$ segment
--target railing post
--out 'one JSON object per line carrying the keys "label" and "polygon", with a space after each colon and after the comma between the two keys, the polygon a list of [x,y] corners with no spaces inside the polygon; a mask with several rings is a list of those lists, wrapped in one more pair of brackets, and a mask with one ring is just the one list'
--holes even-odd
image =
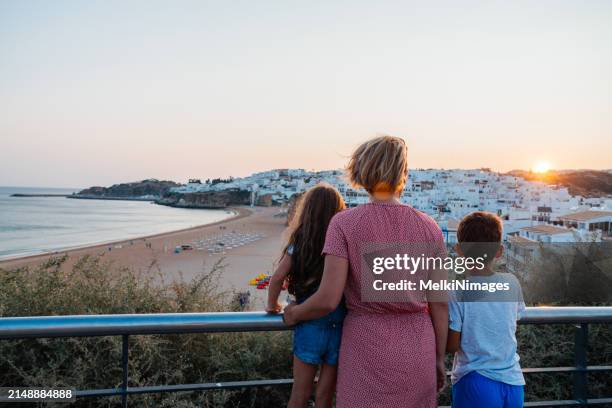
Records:
{"label": "railing post", "polygon": [[127,408],[127,400],[128,396],[127,392],[128,384],[128,366],[129,344],[129,335],[125,334],[122,337],[122,407]]}
{"label": "railing post", "polygon": [[586,406],[588,397],[587,368],[588,326],[588,323],[582,323],[575,326],[575,352],[574,357],[576,370],[573,374],[573,398],[581,404],[581,406]]}

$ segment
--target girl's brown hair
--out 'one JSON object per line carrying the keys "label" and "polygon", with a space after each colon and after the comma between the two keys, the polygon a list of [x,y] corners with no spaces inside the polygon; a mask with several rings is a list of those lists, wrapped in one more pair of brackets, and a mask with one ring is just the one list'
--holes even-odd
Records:
{"label": "girl's brown hair", "polygon": [[338,191],[330,185],[322,183],[310,188],[299,201],[297,210],[290,223],[290,236],[285,252],[292,246],[291,267],[288,277],[289,284],[288,288],[289,292],[299,298],[310,295],[317,288],[320,283],[323,271],[324,261],[322,254],[327,228],[333,216],[345,208],[344,200]]}
{"label": "girl's brown hair", "polygon": [[381,136],[372,139],[360,145],[354,152],[347,167],[348,176],[352,184],[363,187],[368,193],[372,194],[377,191],[382,192],[396,192],[404,187],[407,177],[408,166],[407,159],[407,147],[405,142],[402,138],[391,136]]}

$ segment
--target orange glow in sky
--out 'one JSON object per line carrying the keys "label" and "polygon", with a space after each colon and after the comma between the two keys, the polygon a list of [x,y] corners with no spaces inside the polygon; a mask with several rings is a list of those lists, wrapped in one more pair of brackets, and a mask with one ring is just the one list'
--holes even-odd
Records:
{"label": "orange glow in sky", "polygon": [[539,161],[534,167],[533,171],[536,173],[544,173],[548,172],[551,168],[551,166],[549,162],[545,161]]}
{"label": "orange glow in sky", "polygon": [[464,2],[371,1],[333,2],[240,1],[236,2],[117,0],[99,2],[59,0],[34,6],[29,2],[0,1],[0,186],[85,187],[154,178],[185,182],[190,178],[238,177],[273,168],[335,169],[343,167],[355,146],[379,133],[401,136],[408,142],[410,168],[489,168],[499,171],[531,168],[545,157],[553,161],[556,169],[612,169],[612,114],[612,53],[608,52],[612,29],[612,2],[543,1],[519,2],[477,2],[466,8]]}

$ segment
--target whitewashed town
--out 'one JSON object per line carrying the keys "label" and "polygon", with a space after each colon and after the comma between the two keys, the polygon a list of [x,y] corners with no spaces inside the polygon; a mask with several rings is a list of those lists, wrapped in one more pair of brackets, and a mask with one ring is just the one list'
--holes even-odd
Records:
{"label": "whitewashed town", "polygon": [[[456,231],[459,220],[468,213],[479,210],[497,213],[504,221],[504,240],[509,241],[554,243],[569,242],[598,242],[612,238],[612,196],[602,197],[584,197],[570,194],[567,188],[538,181],[528,181],[520,177],[493,172],[488,169],[454,170],[426,169],[411,169],[406,187],[401,196],[402,201],[430,215],[439,223],[448,244],[456,243]],[[283,205],[289,202],[293,196],[320,182],[325,182],[337,187],[349,207],[368,202],[368,196],[365,191],[352,188],[341,170],[309,171],[302,169],[275,169],[240,178],[208,180],[191,179],[186,185],[175,187],[173,191],[183,193],[236,190],[246,190],[251,192],[251,204],[255,204],[263,197],[267,198],[269,203]]]}

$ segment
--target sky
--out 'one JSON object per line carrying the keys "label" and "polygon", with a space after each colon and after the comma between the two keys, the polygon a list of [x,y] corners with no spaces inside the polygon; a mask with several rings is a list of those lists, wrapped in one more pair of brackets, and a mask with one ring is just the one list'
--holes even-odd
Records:
{"label": "sky", "polygon": [[410,168],[456,168],[529,169],[546,160],[553,168],[612,168],[612,1],[418,1],[223,1],[64,1],[0,0],[0,186],[84,187],[153,178],[185,181],[189,178],[240,176],[272,168],[332,169],[344,167],[352,150],[361,142],[379,134],[399,135],[408,141]]}

